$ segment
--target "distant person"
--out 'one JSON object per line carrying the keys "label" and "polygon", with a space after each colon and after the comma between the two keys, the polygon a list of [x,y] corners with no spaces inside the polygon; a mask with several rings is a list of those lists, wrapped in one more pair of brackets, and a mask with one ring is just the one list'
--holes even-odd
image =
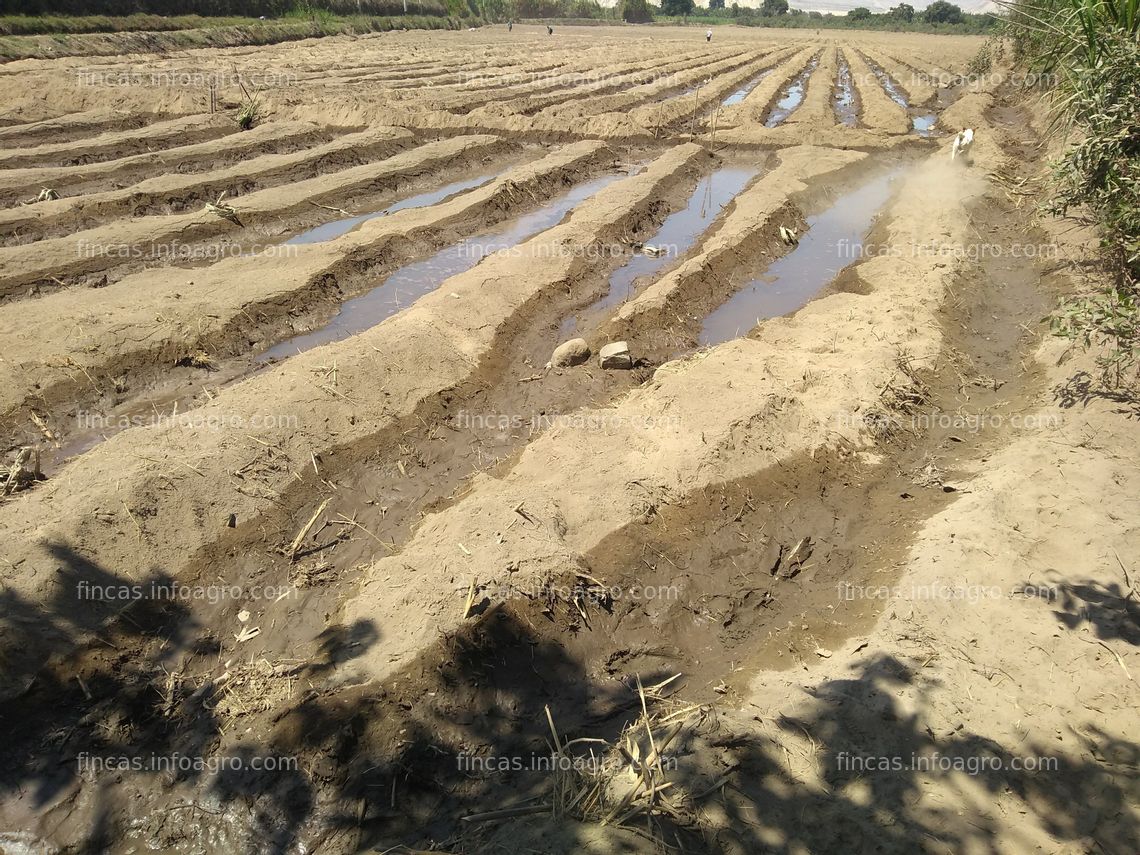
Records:
{"label": "distant person", "polygon": [[508,23],[508,32],[512,31],[513,29],[513,20],[509,20]]}
{"label": "distant person", "polygon": [[553,30],[552,26],[548,25],[548,35],[552,35],[553,34]]}
{"label": "distant person", "polygon": [[706,42],[711,42],[712,35],[712,31],[711,28],[706,31]]}

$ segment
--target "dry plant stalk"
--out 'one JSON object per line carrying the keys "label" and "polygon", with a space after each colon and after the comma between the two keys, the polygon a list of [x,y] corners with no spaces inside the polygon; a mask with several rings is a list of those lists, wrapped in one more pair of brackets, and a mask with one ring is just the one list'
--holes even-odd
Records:
{"label": "dry plant stalk", "polygon": [[[641,712],[637,719],[628,723],[614,745],[602,739],[582,738],[567,740],[560,735],[549,707],[545,710],[552,742],[554,780],[547,807],[555,817],[568,816],[605,825],[622,826],[638,815],[669,814],[680,821],[681,817],[662,797],[674,784],[666,778],[666,751],[687,731],[691,731],[703,721],[708,711],[705,707],[670,702],[665,690],[682,676],[678,674],[659,683],[646,687],[637,679],[637,694]],[[588,764],[584,765],[570,753],[571,749],[586,743],[595,743],[604,747],[598,756],[590,749]],[[631,786],[621,778],[627,774],[634,779]],[[615,791],[624,788],[620,797]]]}
{"label": "dry plant stalk", "polygon": [[297,553],[302,542],[331,501],[331,497],[325,499],[320,505],[309,520],[298,533],[292,542],[288,552],[289,561],[295,561]]}
{"label": "dry plant stalk", "polygon": [[25,488],[28,484],[43,479],[40,464],[39,448],[29,446],[21,449],[18,453],[14,461],[4,474],[4,495],[10,495],[18,490]]}

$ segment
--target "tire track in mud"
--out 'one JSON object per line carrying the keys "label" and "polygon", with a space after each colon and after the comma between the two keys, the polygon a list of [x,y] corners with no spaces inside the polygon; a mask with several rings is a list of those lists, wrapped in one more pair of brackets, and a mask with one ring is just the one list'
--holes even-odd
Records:
{"label": "tire track in mud", "polygon": [[[197,376],[195,391],[206,383],[212,369],[231,379],[249,370],[247,361],[227,367],[226,357],[247,357],[252,349],[296,332],[290,320],[317,317],[404,262],[447,245],[461,235],[509,219],[614,161],[604,144],[593,141],[559,149],[542,159],[508,171],[494,182],[431,207],[408,210],[362,223],[357,229],[329,242],[292,247],[293,252],[230,259],[193,272],[195,286],[172,279],[168,270],[139,273],[99,290],[71,290],[6,306],[0,313],[0,331],[21,343],[22,355],[0,365],[6,379],[0,411],[21,420],[9,425],[19,431],[30,410],[47,419],[60,438],[68,437],[65,410],[116,400],[138,384],[145,389],[198,352],[210,355],[206,369],[187,369],[174,388]],[[77,329],[64,343],[48,330],[59,315],[76,319]],[[500,141],[490,138],[474,144],[474,153],[499,150]],[[435,145],[458,147],[463,138]],[[156,330],[154,323],[156,310],[163,321]],[[408,172],[397,163],[397,172],[404,177]]]}

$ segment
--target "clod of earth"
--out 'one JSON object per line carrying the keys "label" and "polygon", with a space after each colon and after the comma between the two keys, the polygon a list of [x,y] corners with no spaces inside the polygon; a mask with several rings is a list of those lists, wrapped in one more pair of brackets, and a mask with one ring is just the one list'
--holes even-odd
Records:
{"label": "clod of earth", "polygon": [[589,358],[591,351],[586,339],[576,338],[565,342],[557,347],[553,352],[549,364],[554,367],[566,367],[581,364]]}
{"label": "clod of earth", "polygon": [[599,352],[599,364],[602,369],[629,369],[633,367],[633,363],[628,343],[624,341],[617,341],[603,346]]}

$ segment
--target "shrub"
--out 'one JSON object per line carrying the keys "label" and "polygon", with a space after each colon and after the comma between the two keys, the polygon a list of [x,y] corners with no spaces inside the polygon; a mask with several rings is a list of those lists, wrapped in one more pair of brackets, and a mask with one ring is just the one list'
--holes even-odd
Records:
{"label": "shrub", "polygon": [[1055,194],[1047,208],[1061,215],[1081,206],[1093,214],[1102,228],[1102,243],[1115,272],[1107,284],[1090,295],[1065,301],[1051,319],[1053,332],[1097,351],[1103,382],[1115,388],[1136,382],[1140,365],[1137,334],[1140,327],[1140,186],[1140,79],[1140,43],[1140,0],[1033,0],[1014,5],[1008,27],[1015,40],[1015,57],[1038,73],[1053,76],[1054,128],[1072,142],[1053,166]]}
{"label": "shrub", "polygon": [[653,16],[647,0],[623,0],[621,7],[621,13],[623,20],[629,23],[643,23],[653,21]]}

